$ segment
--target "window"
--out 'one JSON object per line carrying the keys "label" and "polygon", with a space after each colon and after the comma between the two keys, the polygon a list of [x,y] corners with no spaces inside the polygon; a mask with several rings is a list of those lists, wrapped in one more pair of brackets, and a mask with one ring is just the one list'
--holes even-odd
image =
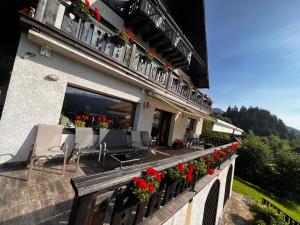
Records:
{"label": "window", "polygon": [[60,124],[64,125],[66,129],[67,128],[73,128],[76,126],[92,127],[95,129],[103,128],[126,129],[132,128],[134,116],[135,108],[135,104],[129,102],[114,98],[95,93],[80,89],[74,87],[68,86],[66,92],[61,115]]}
{"label": "window", "polygon": [[193,131],[195,123],[195,119],[188,118],[186,122],[186,128],[191,131]]}

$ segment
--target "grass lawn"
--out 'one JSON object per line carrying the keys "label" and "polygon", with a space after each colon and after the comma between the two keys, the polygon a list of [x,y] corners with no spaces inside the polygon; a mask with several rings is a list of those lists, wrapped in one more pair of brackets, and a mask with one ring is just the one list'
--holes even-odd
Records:
{"label": "grass lawn", "polygon": [[262,189],[259,187],[243,180],[240,178],[236,177],[234,178],[233,187],[233,191],[244,195],[249,197],[259,203],[261,203],[261,201],[262,197],[263,197],[287,214],[291,217],[299,222],[300,220],[300,205],[292,201],[282,198],[279,197],[272,193]]}

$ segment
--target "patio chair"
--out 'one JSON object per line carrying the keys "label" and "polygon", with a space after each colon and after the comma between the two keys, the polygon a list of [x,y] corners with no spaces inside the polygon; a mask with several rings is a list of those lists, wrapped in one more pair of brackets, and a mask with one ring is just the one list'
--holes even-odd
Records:
{"label": "patio chair", "polygon": [[66,159],[67,153],[67,144],[65,143],[64,142],[61,146],[61,141],[63,126],[61,125],[57,125],[39,124],[38,126],[36,139],[31,153],[29,157],[30,165],[27,177],[27,179],[31,179],[30,178],[35,161],[40,159],[43,158],[49,159],[59,157],[64,157],[62,173],[63,176],[65,172]]}
{"label": "patio chair", "polygon": [[131,145],[131,141],[129,137],[128,139],[128,134],[126,130],[110,129],[106,129],[100,128],[99,135],[99,143],[100,141],[102,147],[101,150],[103,150],[103,166],[104,166],[106,155],[110,155],[117,154],[134,152],[135,151],[133,147]]}
{"label": "patio chair", "polygon": [[150,148],[150,137],[148,132],[146,131],[131,131],[131,136],[132,142],[131,140],[132,146],[137,150],[135,151],[145,150],[149,150]]}
{"label": "patio chair", "polygon": [[79,165],[81,155],[96,154],[94,153],[99,154],[98,158],[98,162],[97,166],[99,166],[99,163],[101,159],[101,146],[99,143],[98,148],[93,143],[93,129],[91,128],[86,128],[76,127],[75,132],[75,146],[73,151],[75,151],[75,155],[77,156],[76,169],[77,172]]}

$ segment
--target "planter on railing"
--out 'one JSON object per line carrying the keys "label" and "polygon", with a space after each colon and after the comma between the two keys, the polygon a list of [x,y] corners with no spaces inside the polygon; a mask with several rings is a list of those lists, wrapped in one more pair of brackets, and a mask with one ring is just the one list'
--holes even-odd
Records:
{"label": "planter on railing", "polygon": [[[71,4],[66,1],[61,1],[56,4],[46,4],[48,0],[44,0],[44,4],[42,8],[38,9],[36,19],[48,26],[60,31],[60,35],[65,35],[74,40],[93,49],[101,55],[118,63],[136,73],[144,77],[150,81],[170,91],[193,104],[206,111],[211,111],[211,103],[208,98],[198,97],[192,95],[193,90],[187,88],[188,84],[185,80],[179,81],[180,78],[171,70],[172,65],[168,62],[163,63],[152,50],[146,50],[134,41],[133,34],[127,30],[119,31],[116,29],[103,29],[97,18],[84,11],[75,3],[82,1],[76,0]],[[174,40],[181,50],[181,53],[189,57],[189,53],[185,48],[181,39],[178,41],[174,35]]]}
{"label": "planter on railing", "polygon": [[[211,164],[207,170],[201,170],[202,174],[198,169],[195,160],[199,159],[199,163],[204,158],[211,159],[214,153],[218,148],[223,149],[228,148],[232,153],[236,152],[237,142],[232,145],[225,145],[205,151],[205,153],[199,152],[195,152],[158,161],[150,164],[154,165],[162,172],[159,172],[152,168],[149,168],[149,164],[136,166],[124,171],[112,171],[79,178],[75,178],[71,180],[72,185],[75,190],[75,197],[69,221],[69,225],[75,225],[100,224],[107,223],[112,225],[131,224],[139,224],[146,218],[152,215],[164,206],[186,192],[193,190],[197,182],[206,174],[213,175],[215,166]],[[136,181],[140,188],[144,189],[148,188],[150,192],[144,192],[149,196],[140,195],[132,190],[133,184],[131,180]],[[154,178],[159,184],[158,188],[151,190],[150,185]],[[174,173],[170,173],[171,169]],[[177,176],[170,176],[175,174]]]}

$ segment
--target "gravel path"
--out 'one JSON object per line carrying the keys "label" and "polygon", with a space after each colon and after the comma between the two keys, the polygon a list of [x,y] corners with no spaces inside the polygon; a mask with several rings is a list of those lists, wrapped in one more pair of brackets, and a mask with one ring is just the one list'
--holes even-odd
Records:
{"label": "gravel path", "polygon": [[220,225],[251,225],[250,221],[251,221],[253,217],[251,212],[249,208],[250,205],[253,201],[247,197],[243,195],[233,192],[232,193],[232,194],[224,213],[222,219],[219,224]]}

